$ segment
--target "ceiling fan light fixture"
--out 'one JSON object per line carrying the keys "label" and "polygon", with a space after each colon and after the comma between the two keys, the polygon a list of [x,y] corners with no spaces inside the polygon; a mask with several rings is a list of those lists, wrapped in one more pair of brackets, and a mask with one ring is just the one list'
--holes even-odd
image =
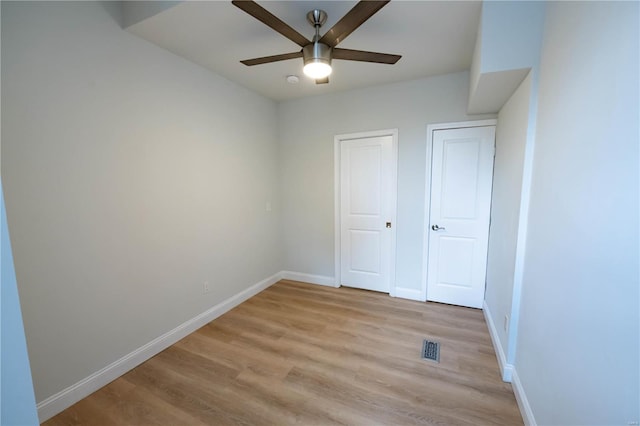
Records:
{"label": "ceiling fan light fixture", "polygon": [[327,45],[316,41],[304,47],[303,52],[304,66],[303,70],[304,74],[313,79],[322,79],[327,77],[332,73],[331,60],[331,48]]}
{"label": "ceiling fan light fixture", "polygon": [[313,79],[322,79],[328,77],[332,71],[332,67],[328,64],[324,62],[311,62],[304,65],[303,71],[307,76]]}

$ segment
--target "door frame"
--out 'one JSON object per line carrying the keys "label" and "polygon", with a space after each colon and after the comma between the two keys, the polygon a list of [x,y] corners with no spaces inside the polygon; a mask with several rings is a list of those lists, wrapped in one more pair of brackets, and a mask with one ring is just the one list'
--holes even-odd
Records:
{"label": "door frame", "polygon": [[425,186],[424,209],[423,238],[423,249],[421,279],[420,300],[426,302],[427,300],[427,280],[429,253],[429,235],[431,192],[431,181],[433,141],[433,135],[434,131],[477,127],[497,126],[497,119],[488,119],[482,120],[431,124],[427,125],[427,140],[425,170]]}
{"label": "door frame", "polygon": [[334,253],[335,275],[334,287],[340,287],[341,277],[341,175],[340,171],[341,167],[341,143],[350,140],[375,137],[391,136],[392,140],[391,167],[391,187],[393,190],[390,196],[390,203],[392,207],[390,219],[392,223],[391,232],[391,250],[389,276],[390,281],[389,292],[390,296],[395,296],[395,290],[396,284],[395,280],[396,258],[397,216],[397,181],[398,159],[398,128],[372,131],[342,134],[334,136],[334,241],[335,249]]}

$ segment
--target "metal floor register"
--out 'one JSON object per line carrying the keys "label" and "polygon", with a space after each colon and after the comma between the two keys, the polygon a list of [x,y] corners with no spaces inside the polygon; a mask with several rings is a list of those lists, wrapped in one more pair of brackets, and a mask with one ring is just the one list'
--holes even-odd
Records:
{"label": "metal floor register", "polygon": [[428,360],[433,361],[439,363],[440,359],[440,344],[441,343],[425,339],[423,345],[422,354],[422,358]]}

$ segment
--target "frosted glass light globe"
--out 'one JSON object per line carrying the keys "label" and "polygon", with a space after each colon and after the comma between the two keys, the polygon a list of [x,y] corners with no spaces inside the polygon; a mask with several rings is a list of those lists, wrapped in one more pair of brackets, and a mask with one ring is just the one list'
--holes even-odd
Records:
{"label": "frosted glass light globe", "polygon": [[327,77],[331,74],[332,68],[329,64],[322,62],[310,62],[304,66],[303,71],[308,77],[315,79],[322,79]]}

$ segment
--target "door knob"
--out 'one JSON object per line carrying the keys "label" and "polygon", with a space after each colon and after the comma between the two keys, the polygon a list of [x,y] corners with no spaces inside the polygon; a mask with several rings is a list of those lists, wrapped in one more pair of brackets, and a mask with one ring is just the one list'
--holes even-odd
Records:
{"label": "door knob", "polygon": [[435,231],[445,230],[445,227],[441,227],[436,224],[431,227],[431,228],[434,232]]}

